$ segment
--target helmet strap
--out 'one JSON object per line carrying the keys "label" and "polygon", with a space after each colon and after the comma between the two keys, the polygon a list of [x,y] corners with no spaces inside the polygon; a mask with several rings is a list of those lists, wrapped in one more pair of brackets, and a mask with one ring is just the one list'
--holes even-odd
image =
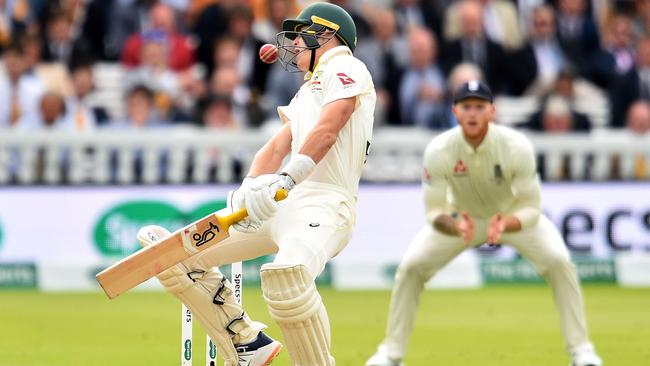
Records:
{"label": "helmet strap", "polygon": [[316,53],[317,49],[312,49],[311,52],[310,63],[309,68],[309,72],[313,72],[314,70],[315,65]]}

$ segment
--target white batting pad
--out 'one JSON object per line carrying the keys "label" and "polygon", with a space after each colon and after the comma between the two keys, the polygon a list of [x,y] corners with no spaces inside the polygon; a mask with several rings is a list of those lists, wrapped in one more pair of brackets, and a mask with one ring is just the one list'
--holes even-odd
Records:
{"label": "white batting pad", "polygon": [[320,296],[316,289],[314,281],[305,266],[298,265],[264,264],[261,270],[261,278],[263,294],[272,318],[277,322],[283,332],[285,343],[294,366],[334,366],[335,362],[330,352],[330,327],[328,317]]}
{"label": "white batting pad", "polygon": [[[252,322],[238,303],[227,279],[215,268],[188,268],[185,264],[181,263],[160,273],[156,276],[166,290],[171,293],[190,309],[192,313],[199,321],[216,345],[225,361],[225,366],[238,366],[238,358],[233,343],[243,343],[255,339],[260,330],[264,329],[266,326],[260,323]],[[167,230],[159,226],[151,225],[140,229],[137,236],[143,246],[150,245],[170,234]]]}

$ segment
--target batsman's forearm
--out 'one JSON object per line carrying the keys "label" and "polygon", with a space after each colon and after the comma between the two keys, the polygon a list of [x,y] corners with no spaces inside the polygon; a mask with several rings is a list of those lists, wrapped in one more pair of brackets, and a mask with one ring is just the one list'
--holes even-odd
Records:
{"label": "batsman's forearm", "polygon": [[450,235],[460,235],[456,227],[456,222],[453,217],[446,214],[442,214],[437,216],[433,222],[433,225],[435,229],[445,234]]}
{"label": "batsman's forearm", "polygon": [[274,173],[279,170],[283,160],[286,155],[282,155],[271,146],[268,144],[261,148],[255,156],[248,173],[247,176],[254,177],[264,174]]}
{"label": "batsman's forearm", "polygon": [[336,132],[328,131],[324,128],[319,128],[318,126],[310,132],[300,150],[300,154],[308,156],[316,163],[323,159],[324,157],[336,141],[338,135]]}
{"label": "batsman's forearm", "polygon": [[247,175],[251,177],[256,177],[263,174],[270,174],[278,172],[282,163],[284,158],[289,154],[291,147],[291,136],[290,123],[287,123],[257,152]]}

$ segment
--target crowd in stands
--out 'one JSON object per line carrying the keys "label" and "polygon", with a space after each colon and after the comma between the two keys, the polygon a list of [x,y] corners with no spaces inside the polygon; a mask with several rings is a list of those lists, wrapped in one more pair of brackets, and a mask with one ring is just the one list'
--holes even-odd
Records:
{"label": "crowd in stands", "polygon": [[[0,0],[0,128],[55,129],[73,132],[100,128],[115,129],[163,128],[175,124],[191,124],[213,129],[253,129],[276,120],[276,106],[287,104],[303,81],[301,73],[288,74],[279,64],[267,65],[258,60],[258,48],[265,43],[274,43],[283,19],[296,16],[308,0]],[[513,122],[522,128],[552,133],[589,132],[596,122],[580,105],[592,105],[598,100],[608,107],[608,120],[597,126],[623,130],[634,135],[650,134],[650,0],[366,0],[360,1],[332,0],[350,12],[357,24],[358,42],[355,54],[365,62],[373,76],[378,96],[376,126],[413,126],[429,129],[446,129],[457,124],[451,112],[451,94],[462,82],[479,77],[486,80],[498,96],[534,99],[533,110]],[[97,85],[97,66],[101,64],[118,67],[119,108],[109,108],[91,97],[106,85]]]}

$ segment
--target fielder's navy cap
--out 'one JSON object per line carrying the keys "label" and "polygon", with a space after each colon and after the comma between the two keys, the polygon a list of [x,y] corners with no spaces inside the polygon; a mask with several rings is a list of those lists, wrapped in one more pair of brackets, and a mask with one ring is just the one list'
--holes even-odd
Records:
{"label": "fielder's navy cap", "polygon": [[492,93],[490,89],[484,82],[477,80],[470,80],[470,81],[462,85],[456,92],[454,96],[454,105],[461,101],[465,99],[472,98],[476,98],[480,99],[485,100],[491,103],[493,102],[493,97]]}

